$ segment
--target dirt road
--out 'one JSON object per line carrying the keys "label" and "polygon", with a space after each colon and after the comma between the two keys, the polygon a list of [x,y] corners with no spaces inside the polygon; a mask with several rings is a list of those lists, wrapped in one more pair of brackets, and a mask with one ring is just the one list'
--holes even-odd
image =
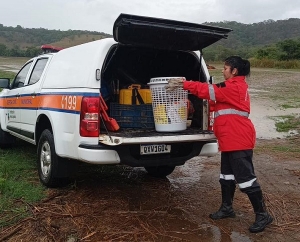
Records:
{"label": "dirt road", "polygon": [[246,195],[237,190],[234,202],[234,208],[237,214],[236,218],[213,221],[207,215],[219,208],[220,200],[220,188],[218,183],[220,159],[219,155],[212,158],[193,158],[183,166],[176,168],[175,172],[165,179],[156,179],[149,177],[143,169],[117,166],[94,167],[85,166],[75,183],[63,189],[48,189],[49,197],[40,204],[30,205],[32,216],[10,228],[11,235],[5,241],[65,241],[69,242],[82,241],[204,241],[222,242],[275,241],[300,241],[300,234],[299,230],[300,222],[300,155],[297,149],[300,142],[299,135],[295,134],[292,138],[285,138],[287,134],[276,133],[274,121],[268,116],[287,114],[296,115],[300,113],[298,108],[281,109],[280,100],[274,101],[270,96],[282,89],[280,80],[295,82],[295,93],[299,93],[300,76],[298,72],[276,74],[261,70],[256,70],[252,75],[250,83],[252,102],[252,110],[251,117],[257,129],[257,145],[255,149],[254,163],[257,175],[264,192],[267,206],[274,219],[274,223],[263,232],[258,234],[252,234],[248,232],[248,228],[254,220],[254,214]]}
{"label": "dirt road", "polygon": [[[256,152],[254,162],[259,180],[263,188],[269,211],[275,219],[273,224],[260,234],[252,234],[248,232],[248,228],[254,220],[254,215],[248,199],[244,194],[237,190],[234,202],[234,208],[238,217],[231,219],[226,219],[219,221],[214,221],[208,218],[208,214],[218,208],[220,199],[220,190],[218,182],[219,166],[219,157],[203,159],[195,158],[175,170],[175,172],[166,179],[159,180],[149,177],[142,169],[121,167],[103,167],[96,171],[90,171],[86,166],[86,172],[82,174],[72,186],[58,190],[49,190],[49,198],[40,204],[31,206],[32,216],[15,226],[17,232],[6,241],[143,241],[214,241],[219,242],[232,241],[236,242],[251,241],[300,241],[299,225],[300,219],[300,192],[299,188],[300,180],[300,157],[274,156],[262,150]],[[258,146],[263,148],[265,144],[273,141],[258,141]]]}

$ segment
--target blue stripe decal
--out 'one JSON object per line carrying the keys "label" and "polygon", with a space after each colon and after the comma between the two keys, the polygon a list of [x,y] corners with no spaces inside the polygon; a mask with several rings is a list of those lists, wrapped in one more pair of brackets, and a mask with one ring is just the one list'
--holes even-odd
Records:
{"label": "blue stripe decal", "polygon": [[[96,97],[100,96],[100,93],[95,93],[77,92],[50,92],[48,93],[38,93],[34,94],[37,96],[54,95],[70,95],[77,96],[92,97]],[[4,96],[0,97],[1,98],[8,98],[23,97],[32,96],[32,94],[20,94],[22,95],[18,95]]]}
{"label": "blue stripe decal", "polygon": [[80,114],[80,111],[68,110],[61,109],[49,108],[41,108],[38,110],[45,110],[59,112],[65,113],[76,114]]}
{"label": "blue stripe decal", "polygon": [[9,109],[14,110],[12,109],[25,110],[31,110],[35,111],[40,110],[45,110],[57,112],[67,113],[76,114],[80,114],[80,111],[66,110],[61,109],[49,108],[38,108],[40,109],[32,108],[8,108],[0,107],[0,109]]}
{"label": "blue stripe decal", "polygon": [[36,94],[40,96],[49,95],[71,95],[78,96],[93,97],[97,97],[101,94],[99,93],[95,93],[79,92],[51,92],[47,93],[42,93]]}
{"label": "blue stripe decal", "polygon": [[38,110],[38,108],[33,108],[27,107],[29,108],[23,107],[0,107],[0,109],[8,109],[15,110],[13,109],[22,110]]}

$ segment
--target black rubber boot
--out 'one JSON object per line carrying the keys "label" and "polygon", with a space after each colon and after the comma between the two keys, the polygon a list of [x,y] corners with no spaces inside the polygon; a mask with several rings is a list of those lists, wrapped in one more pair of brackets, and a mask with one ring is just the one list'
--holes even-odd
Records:
{"label": "black rubber boot", "polygon": [[216,220],[226,218],[231,218],[235,217],[235,213],[232,207],[232,205],[235,189],[235,183],[232,183],[232,184],[228,186],[224,185],[221,185],[222,195],[222,202],[221,206],[218,211],[209,215],[210,218]]}
{"label": "black rubber boot", "polygon": [[269,213],[266,210],[262,194],[261,190],[256,192],[250,193],[247,194],[250,200],[253,207],[254,211],[256,215],[255,222],[249,227],[249,231],[253,233],[256,233],[261,232],[265,229],[268,224],[272,223],[273,219]]}

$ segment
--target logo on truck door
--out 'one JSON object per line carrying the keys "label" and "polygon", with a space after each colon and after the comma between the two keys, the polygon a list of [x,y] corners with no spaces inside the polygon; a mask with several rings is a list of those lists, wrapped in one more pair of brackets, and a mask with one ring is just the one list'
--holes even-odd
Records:
{"label": "logo on truck door", "polygon": [[16,119],[16,116],[15,111],[11,110],[7,113],[8,119],[8,120],[12,119]]}

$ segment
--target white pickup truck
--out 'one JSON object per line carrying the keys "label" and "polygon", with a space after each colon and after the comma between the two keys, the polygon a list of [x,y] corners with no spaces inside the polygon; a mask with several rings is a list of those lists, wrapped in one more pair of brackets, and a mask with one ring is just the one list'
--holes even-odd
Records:
{"label": "white pickup truck", "polygon": [[[118,89],[134,84],[146,87],[150,79],[154,77],[185,76],[187,80],[197,80],[208,83],[211,78],[201,53],[202,49],[227,36],[231,30],[222,28],[170,20],[121,14],[114,23],[113,37],[99,40],[61,50],[56,53],[43,54],[27,61],[12,81],[0,77],[0,85],[3,89],[0,94],[0,143],[1,147],[12,145],[16,137],[37,146],[38,159],[37,160],[39,176],[42,183],[49,187],[61,186],[64,179],[75,175],[78,168],[78,161],[94,164],[119,164],[145,168],[150,175],[160,177],[170,175],[176,166],[182,165],[188,160],[198,155],[213,156],[218,152],[217,141],[211,129],[211,115],[208,101],[188,95],[194,112],[189,115],[190,126],[186,130],[178,132],[158,132],[152,127],[144,127],[141,120],[129,122],[135,126],[130,127],[121,125],[119,130],[108,129],[100,114],[101,96],[106,102],[108,116],[113,114],[115,106],[111,105],[118,102],[117,95]],[[141,105],[131,105],[131,109],[140,110]],[[121,118],[127,118],[125,113]],[[115,118],[117,124],[119,119]]]}

